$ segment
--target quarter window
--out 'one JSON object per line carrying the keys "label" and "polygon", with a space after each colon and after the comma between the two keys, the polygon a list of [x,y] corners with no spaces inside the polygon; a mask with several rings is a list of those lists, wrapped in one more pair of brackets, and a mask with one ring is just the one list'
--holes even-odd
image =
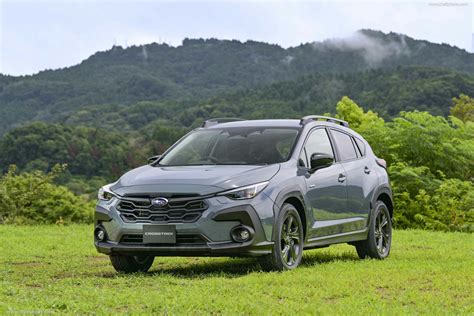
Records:
{"label": "quarter window", "polygon": [[361,154],[361,156],[365,156],[365,145],[363,141],[359,139],[354,137],[353,139],[354,139],[359,150]]}
{"label": "quarter window", "polygon": [[342,132],[340,132],[336,130],[331,130],[331,132],[334,137],[339,154],[342,161],[348,160],[355,159],[357,158],[357,154],[350,136],[349,135]]}

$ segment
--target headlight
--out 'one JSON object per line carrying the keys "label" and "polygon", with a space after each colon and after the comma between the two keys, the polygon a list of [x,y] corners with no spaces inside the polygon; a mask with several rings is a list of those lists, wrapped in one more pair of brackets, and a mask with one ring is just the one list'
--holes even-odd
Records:
{"label": "headlight", "polygon": [[109,188],[114,184],[112,183],[113,184],[108,184],[100,188],[98,192],[98,199],[101,200],[107,201],[117,196],[112,192],[113,191]]}
{"label": "headlight", "polygon": [[247,186],[238,188],[223,192],[219,194],[227,197],[231,199],[239,200],[244,199],[250,199],[254,197],[260,193],[268,184],[270,182],[266,181],[264,182],[263,182]]}

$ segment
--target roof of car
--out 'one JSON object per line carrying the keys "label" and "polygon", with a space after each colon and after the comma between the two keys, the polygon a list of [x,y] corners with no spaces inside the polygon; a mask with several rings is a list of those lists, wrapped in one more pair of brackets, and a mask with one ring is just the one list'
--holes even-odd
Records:
{"label": "roof of car", "polygon": [[234,121],[230,122],[218,123],[206,128],[219,128],[242,127],[288,127],[297,128],[301,127],[300,120],[296,119],[268,119],[264,120],[246,120]]}
{"label": "roof of car", "polygon": [[[212,119],[204,122],[204,128],[209,129],[248,127],[268,127],[285,128],[283,127],[292,128],[302,128],[307,125],[311,127],[315,125],[321,125],[339,129],[347,132],[361,139],[365,139],[362,136],[353,130],[346,126],[341,125],[336,122],[327,121],[319,120],[309,120],[302,124],[302,119],[271,119],[253,120],[233,119],[230,121],[219,123],[217,120],[219,119]],[[208,122],[212,123],[210,125],[206,125],[207,121]]]}

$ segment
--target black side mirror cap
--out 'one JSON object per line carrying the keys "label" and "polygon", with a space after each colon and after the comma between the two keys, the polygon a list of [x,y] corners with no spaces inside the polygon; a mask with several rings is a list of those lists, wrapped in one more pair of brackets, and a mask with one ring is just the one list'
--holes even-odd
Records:
{"label": "black side mirror cap", "polygon": [[334,164],[334,157],[331,155],[326,154],[322,153],[314,153],[311,155],[310,164],[311,164],[310,168],[310,172],[314,172],[320,169],[328,167]]}
{"label": "black side mirror cap", "polygon": [[151,164],[155,162],[161,158],[163,156],[161,155],[157,155],[150,157],[147,159],[149,165],[150,164]]}

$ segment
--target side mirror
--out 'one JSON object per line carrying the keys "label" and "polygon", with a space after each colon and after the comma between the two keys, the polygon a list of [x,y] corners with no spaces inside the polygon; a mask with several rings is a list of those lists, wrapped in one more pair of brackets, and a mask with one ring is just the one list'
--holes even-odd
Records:
{"label": "side mirror", "polygon": [[162,157],[162,155],[156,155],[151,157],[150,157],[147,159],[148,163],[148,164],[152,164],[153,163]]}
{"label": "side mirror", "polygon": [[331,155],[320,153],[313,153],[311,156],[310,163],[311,165],[310,172],[314,172],[317,170],[331,166],[334,162],[334,157]]}

